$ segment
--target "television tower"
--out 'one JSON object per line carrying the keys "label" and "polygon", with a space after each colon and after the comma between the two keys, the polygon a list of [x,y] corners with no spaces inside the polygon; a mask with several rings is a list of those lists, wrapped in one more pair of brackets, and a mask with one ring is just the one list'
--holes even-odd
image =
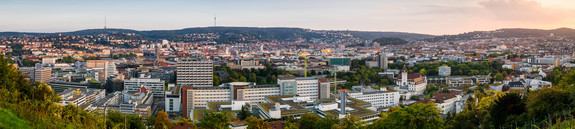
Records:
{"label": "television tower", "polygon": [[216,23],[216,14],[214,14],[214,26],[218,25]]}
{"label": "television tower", "polygon": [[105,16],[105,21],[104,19],[105,24],[104,29],[107,29],[107,18]]}

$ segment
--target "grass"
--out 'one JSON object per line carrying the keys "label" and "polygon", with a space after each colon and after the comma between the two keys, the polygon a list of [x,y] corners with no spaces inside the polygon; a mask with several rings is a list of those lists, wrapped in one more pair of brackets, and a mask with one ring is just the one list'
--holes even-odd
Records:
{"label": "grass", "polygon": [[31,125],[31,122],[24,120],[20,118],[11,110],[3,108],[0,108],[0,128],[33,128],[29,125]]}

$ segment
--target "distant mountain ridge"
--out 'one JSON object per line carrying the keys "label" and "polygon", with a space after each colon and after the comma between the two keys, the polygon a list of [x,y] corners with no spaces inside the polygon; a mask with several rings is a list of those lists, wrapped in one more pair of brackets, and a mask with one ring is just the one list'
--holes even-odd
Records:
{"label": "distant mountain ridge", "polygon": [[506,28],[490,31],[478,31],[468,32],[460,34],[454,35],[448,35],[438,36],[431,38],[425,40],[428,41],[434,42],[441,41],[448,41],[467,40],[480,39],[501,38],[508,38],[515,37],[519,38],[528,37],[538,37],[551,36],[551,34],[554,36],[562,36],[571,39],[575,39],[575,29],[567,28],[561,28],[548,30],[540,29],[534,29],[514,28]]}
{"label": "distant mountain ridge", "polygon": [[[272,27],[268,28],[250,27],[198,27],[196,28],[188,28],[176,30],[156,30],[142,31],[127,29],[90,29],[68,32],[46,33],[15,32],[0,32],[0,37],[4,37],[24,35],[54,35],[58,34],[71,35],[88,35],[114,33],[134,33],[150,39],[168,39],[185,34],[196,33],[227,33],[242,34],[242,36],[251,36],[255,39],[267,41],[270,40],[287,40],[287,41],[299,39],[319,38],[323,36],[321,34],[312,32],[310,29],[298,28]],[[425,39],[435,37],[432,35],[398,32],[382,32],[360,31],[328,31],[331,32],[337,32],[348,33],[364,40],[371,40],[384,37],[391,38],[399,38],[411,41]]]}

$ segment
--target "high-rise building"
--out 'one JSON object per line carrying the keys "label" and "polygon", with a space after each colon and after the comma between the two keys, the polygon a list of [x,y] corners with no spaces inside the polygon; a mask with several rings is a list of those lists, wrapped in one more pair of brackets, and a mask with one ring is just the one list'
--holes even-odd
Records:
{"label": "high-rise building", "polygon": [[297,95],[306,97],[310,97],[313,100],[317,100],[319,95],[319,83],[317,78],[315,77],[299,77],[295,78],[297,86]]}
{"label": "high-rise building", "polygon": [[450,76],[451,74],[451,67],[447,66],[442,66],[438,68],[438,72],[439,76]]}
{"label": "high-rise building", "polygon": [[125,80],[124,83],[124,90],[127,91],[137,91],[143,87],[144,87],[151,90],[154,97],[164,97],[164,81],[160,80],[161,79],[143,78],[132,78],[128,80]]}
{"label": "high-rise building", "polygon": [[34,80],[37,81],[43,82],[46,83],[50,81],[51,79],[51,68],[37,68],[34,73]]}
{"label": "high-rise building", "polygon": [[387,69],[388,67],[388,58],[386,53],[380,53],[378,56],[378,64],[379,68],[383,69]]}
{"label": "high-rise building", "polygon": [[281,90],[280,88],[281,95],[293,95],[297,94],[297,84],[295,78],[295,76],[291,75],[280,75],[279,77],[278,75],[278,80],[277,82],[280,86]]}
{"label": "high-rise building", "polygon": [[86,67],[89,68],[104,68],[106,66],[106,62],[110,62],[107,60],[87,60],[86,63]]}
{"label": "high-rise building", "polygon": [[213,85],[213,63],[211,60],[207,60],[198,58],[182,58],[178,61],[177,66],[177,84],[181,86],[207,87],[212,87]]}
{"label": "high-rise building", "polygon": [[108,62],[105,62],[104,71],[104,75],[105,79],[103,80],[107,80],[107,78],[118,73],[116,67],[115,63],[112,61]]}
{"label": "high-rise building", "polygon": [[333,58],[329,58],[328,63],[330,65],[339,65],[350,66],[351,64],[351,59],[349,58],[335,57]]}

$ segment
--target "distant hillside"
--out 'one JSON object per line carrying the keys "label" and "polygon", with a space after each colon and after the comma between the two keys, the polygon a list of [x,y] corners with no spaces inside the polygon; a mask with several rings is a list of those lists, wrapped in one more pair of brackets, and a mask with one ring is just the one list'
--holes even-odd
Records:
{"label": "distant hillside", "polygon": [[[23,35],[54,35],[58,34],[73,35],[90,35],[99,34],[122,33],[133,33],[144,38],[153,39],[167,39],[175,41],[186,41],[182,39],[182,35],[194,33],[216,33],[220,35],[223,41],[222,42],[239,40],[240,37],[243,42],[256,41],[292,41],[304,39],[308,40],[314,38],[327,38],[320,34],[308,29],[298,28],[280,28],[282,27],[270,28],[244,27],[200,27],[198,28],[189,28],[177,30],[161,30],[141,31],[126,29],[89,29],[70,32],[46,33],[11,32],[0,32],[0,37],[16,36]],[[397,32],[378,32],[356,31],[330,31],[335,32],[347,33],[362,39],[365,40],[371,40],[384,37],[389,38],[399,38],[411,41],[416,40],[420,40],[435,37],[431,35],[409,33]]]}
{"label": "distant hillside", "polygon": [[379,38],[372,41],[375,42],[380,43],[380,45],[400,45],[408,43],[409,42],[403,39],[397,38]]}
{"label": "distant hillside", "polygon": [[381,32],[363,31],[339,31],[349,33],[360,38],[367,40],[373,40],[379,38],[398,38],[403,39],[409,41],[421,40],[435,37],[434,35],[420,34],[415,33],[395,32]]}
{"label": "distant hillside", "polygon": [[538,37],[549,36],[552,34],[555,36],[563,36],[571,39],[575,39],[575,29],[566,28],[562,28],[550,30],[533,29],[511,28],[506,29],[500,29],[492,31],[478,31],[470,32],[454,35],[447,35],[439,36],[432,38],[426,39],[426,41],[453,41],[462,40],[483,39],[498,38],[502,38],[519,37],[517,38],[526,37]]}

